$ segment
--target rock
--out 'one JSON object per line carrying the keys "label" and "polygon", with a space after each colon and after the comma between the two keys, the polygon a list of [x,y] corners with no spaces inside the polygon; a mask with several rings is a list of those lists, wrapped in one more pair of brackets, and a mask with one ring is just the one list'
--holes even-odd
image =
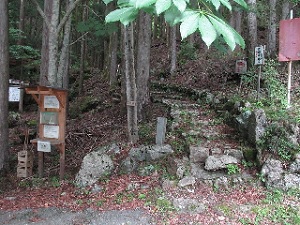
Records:
{"label": "rock", "polygon": [[187,172],[188,172],[189,168],[189,161],[187,157],[183,157],[182,159],[171,157],[169,157],[168,160],[168,165],[167,170],[170,175],[176,176],[180,179],[182,179]]}
{"label": "rock", "polygon": [[147,146],[142,146],[140,147],[132,148],[129,153],[130,158],[133,160],[135,160],[139,162],[145,161],[147,157],[147,152],[149,147]]}
{"label": "rock", "polygon": [[180,187],[184,187],[188,186],[193,185],[197,182],[196,181],[195,177],[190,176],[186,176],[188,177],[185,177],[178,182],[178,186]]}
{"label": "rock", "polygon": [[289,168],[289,171],[292,173],[300,173],[300,159],[296,158],[294,162],[292,162]]}
{"label": "rock", "polygon": [[203,213],[206,209],[205,205],[202,203],[201,203],[195,199],[187,198],[177,198],[173,199],[173,206],[178,209],[178,210],[182,212],[197,213]]}
{"label": "rock", "polygon": [[209,156],[206,161],[205,163],[205,167],[204,168],[209,171],[214,171],[227,168],[227,165],[230,164],[237,164],[238,162],[239,161],[235,158],[231,156],[227,155],[215,155],[213,156]]}
{"label": "rock", "polygon": [[164,180],[163,180],[162,184],[162,188],[164,191],[168,191],[176,189],[176,182],[171,180],[166,179]]}
{"label": "rock", "polygon": [[270,187],[283,188],[284,185],[282,180],[284,171],[282,163],[279,160],[271,159],[266,160],[266,161],[262,167],[261,171],[261,175],[266,178],[265,179],[266,186]]}
{"label": "rock", "polygon": [[82,162],[81,168],[76,176],[75,181],[76,184],[80,187],[84,187],[92,185],[98,181],[101,177],[106,176],[112,172],[114,168],[113,162],[111,158],[106,154],[96,151],[90,153],[85,156]]}
{"label": "rock", "polygon": [[198,146],[191,146],[189,147],[190,151],[190,161],[195,163],[197,162],[201,162],[201,163],[205,162],[205,161],[209,155],[209,148]]}
{"label": "rock", "polygon": [[285,185],[284,190],[295,189],[300,189],[300,175],[298,174],[293,174],[289,173],[284,175],[284,183]]}
{"label": "rock", "polygon": [[249,118],[248,127],[248,140],[251,144],[256,145],[258,140],[260,140],[260,139],[264,134],[267,123],[267,121],[265,113],[263,109],[255,109],[251,114]]}
{"label": "rock", "polygon": [[289,135],[287,135],[287,139],[293,144],[296,146],[299,146],[298,140],[299,134],[300,128],[299,130],[298,124],[295,124],[289,123],[288,126],[287,132],[288,130]]}
{"label": "rock", "polygon": [[224,152],[225,155],[228,155],[233,157],[237,159],[239,163],[244,159],[243,152],[241,150],[235,149],[226,149]]}
{"label": "rock", "polygon": [[120,169],[120,173],[127,174],[131,173],[137,170],[138,166],[138,162],[134,159],[129,156],[130,157],[128,157],[124,160],[121,162]]}
{"label": "rock", "polygon": [[171,146],[167,144],[168,145],[155,145],[148,149],[147,154],[147,159],[150,160],[156,160],[167,156],[173,153],[175,153],[174,152]]}
{"label": "rock", "polygon": [[219,177],[224,176],[225,173],[222,171],[206,171],[203,164],[195,163],[191,163],[191,175],[198,179],[203,180],[210,180],[215,179]]}
{"label": "rock", "polygon": [[236,124],[238,130],[241,134],[243,137],[247,137],[248,131],[249,117],[250,119],[251,112],[252,111],[248,110],[242,113],[238,116],[237,115],[236,120],[235,118],[237,126]]}

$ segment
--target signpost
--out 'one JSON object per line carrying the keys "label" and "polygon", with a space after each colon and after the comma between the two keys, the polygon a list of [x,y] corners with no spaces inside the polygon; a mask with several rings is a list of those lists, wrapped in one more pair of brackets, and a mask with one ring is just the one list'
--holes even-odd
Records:
{"label": "signpost", "polygon": [[33,87],[25,87],[26,94],[31,94],[37,103],[39,107],[40,115],[38,135],[38,139],[31,140],[31,143],[37,144],[38,158],[38,169],[39,177],[43,177],[44,163],[44,152],[51,152],[51,146],[54,145],[59,149],[60,157],[60,179],[63,179],[64,175],[65,167],[65,138],[66,116],[67,90],[48,87],[42,86],[37,86]]}
{"label": "signpost", "polygon": [[260,83],[262,70],[262,66],[265,62],[264,54],[265,48],[265,46],[258,46],[260,47],[255,47],[255,63],[253,64],[258,65],[258,73],[257,90],[257,99],[261,98],[260,97]]}
{"label": "signpost", "polygon": [[290,20],[284,20],[280,21],[279,32],[279,61],[288,62],[288,81],[287,102],[288,106],[286,107],[290,107],[291,98],[291,94],[292,72],[292,61],[300,60],[300,41],[299,37],[300,29],[300,18],[293,19],[293,10],[291,10],[290,13]]}

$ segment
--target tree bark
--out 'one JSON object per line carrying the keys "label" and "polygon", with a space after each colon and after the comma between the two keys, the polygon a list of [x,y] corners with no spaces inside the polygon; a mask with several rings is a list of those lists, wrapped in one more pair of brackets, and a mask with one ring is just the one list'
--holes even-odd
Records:
{"label": "tree bark", "polygon": [[257,45],[257,17],[255,11],[256,13],[256,0],[248,0],[247,2],[249,6],[249,11],[247,16],[248,32],[248,55],[248,63],[249,65],[253,65],[254,63],[254,49]]}
{"label": "tree bark", "polygon": [[284,0],[282,6],[282,13],[281,18],[282,20],[286,20],[289,19],[289,15],[291,7],[290,8],[291,3],[290,5],[290,0]]}
{"label": "tree bark", "polygon": [[9,137],[8,122],[7,117],[8,119],[8,99],[9,69],[9,65],[8,32],[8,0],[1,0],[0,3],[0,61],[0,170],[7,166],[9,153],[8,148]]}
{"label": "tree bark", "polygon": [[[85,36],[83,36],[80,43],[81,43],[80,60],[80,66],[79,83],[79,93],[80,95],[83,94],[83,80],[84,74],[85,62],[86,44]],[[85,21],[87,20],[87,7],[86,3],[88,2],[85,2],[83,6],[83,9],[82,20]]]}
{"label": "tree bark", "polygon": [[[58,86],[63,88],[68,89],[69,81],[69,74],[68,76],[69,68],[69,51],[70,47],[69,45],[70,41],[71,27],[71,14],[65,25],[63,38],[62,45],[59,62],[58,67],[57,77],[58,79]],[[74,0],[69,0],[68,3],[67,5],[66,3],[66,7],[68,10],[69,5],[73,4]]]}
{"label": "tree bark", "polygon": [[140,12],[139,19],[138,39],[137,52],[137,63],[136,61],[137,69],[137,102],[138,118],[142,120],[142,113],[144,106],[150,102],[149,86],[148,85],[149,81],[150,63],[150,59],[151,37],[151,16],[144,12]]}
{"label": "tree bark", "polygon": [[172,76],[176,73],[177,67],[177,57],[176,42],[177,26],[175,25],[171,27],[170,28],[170,34],[169,38],[170,42],[169,50],[170,66],[170,75]]}
{"label": "tree bark", "polygon": [[269,13],[270,13],[269,16],[268,35],[268,55],[271,57],[275,57],[276,53],[277,53],[276,44],[277,25],[277,15],[276,10],[277,0],[270,0],[269,3],[270,10]]}
{"label": "tree bark", "polygon": [[137,92],[135,72],[134,48],[134,42],[133,27],[132,23],[124,28],[124,47],[125,75],[126,93],[127,115],[128,132],[129,138],[129,142],[133,143],[137,143],[138,139],[137,108]]}

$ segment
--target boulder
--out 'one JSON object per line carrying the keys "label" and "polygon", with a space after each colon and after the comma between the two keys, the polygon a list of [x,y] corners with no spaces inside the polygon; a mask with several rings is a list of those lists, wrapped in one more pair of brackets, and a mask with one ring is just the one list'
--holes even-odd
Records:
{"label": "boulder", "polygon": [[110,156],[104,153],[102,153],[98,151],[95,151],[90,153],[85,156],[82,162],[81,168],[76,176],[75,181],[76,185],[80,187],[85,187],[90,186],[97,182],[101,177],[109,175],[113,170],[114,168],[113,162]]}
{"label": "boulder", "polygon": [[205,167],[204,168],[209,171],[214,171],[224,169],[226,169],[228,164],[237,164],[238,162],[238,160],[234,157],[227,155],[213,155],[208,157],[205,163]]}
{"label": "boulder", "polygon": [[248,142],[256,146],[257,142],[264,134],[267,123],[267,121],[265,113],[263,109],[255,109],[251,114],[249,118],[248,127]]}
{"label": "boulder", "polygon": [[178,210],[182,212],[197,213],[202,213],[206,210],[206,206],[202,203],[197,200],[198,199],[184,198],[177,198],[173,199],[173,206],[178,209]]}
{"label": "boulder", "polygon": [[189,155],[190,161],[195,163],[197,162],[204,163],[207,158],[209,155],[209,148],[198,146],[191,146],[189,147],[190,151],[190,157]]}

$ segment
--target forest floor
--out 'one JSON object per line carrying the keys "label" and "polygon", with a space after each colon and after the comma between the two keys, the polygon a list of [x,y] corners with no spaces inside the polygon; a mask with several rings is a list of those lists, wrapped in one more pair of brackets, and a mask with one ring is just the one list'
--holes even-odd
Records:
{"label": "forest floor", "polygon": [[[224,189],[220,189],[198,181],[191,192],[177,188],[172,189],[168,194],[162,190],[162,174],[160,170],[150,175],[141,177],[135,174],[125,175],[114,174],[98,182],[104,191],[95,193],[90,189],[79,189],[74,184],[74,178],[80,167],[83,157],[97,147],[115,143],[121,146],[121,155],[115,159],[116,167],[132,146],[127,144],[126,125],[126,115],[121,109],[120,104],[112,93],[106,80],[99,72],[95,71],[88,75],[84,85],[85,92],[83,96],[72,97],[70,104],[70,110],[76,111],[67,119],[66,144],[66,178],[62,181],[58,180],[59,167],[58,163],[59,157],[56,151],[46,154],[45,161],[45,174],[43,179],[37,178],[37,163],[35,158],[33,171],[34,175],[28,178],[17,178],[16,174],[17,162],[17,152],[26,149],[36,152],[34,146],[24,144],[24,137],[27,127],[34,133],[37,116],[37,107],[34,102],[25,107],[25,112],[20,114],[20,118],[10,130],[10,148],[12,159],[9,173],[0,178],[0,223],[5,224],[105,224],[113,225],[145,224],[168,224],[172,225],[191,224],[300,224],[299,206],[299,192],[285,194],[276,190],[269,190],[262,186],[258,179],[252,184],[247,183],[241,186],[234,186]],[[229,94],[236,93],[239,87],[239,81],[229,83],[223,78],[233,74],[235,60],[228,58],[204,53],[196,59],[188,60],[181,56],[179,63],[179,67],[177,75],[173,77],[169,76],[166,69],[168,64],[166,45],[153,45],[152,54],[160,57],[152,58],[151,65],[151,80],[172,84],[179,84],[186,87],[216,91],[222,91]],[[154,143],[156,119],[159,116],[168,116],[168,109],[160,104],[152,103],[147,108],[146,123],[150,126],[147,135],[142,135],[139,144]],[[178,212],[164,196],[168,195],[196,199],[203,202],[205,209],[201,212]],[[127,186],[134,181],[147,188],[128,191]],[[80,111],[81,107],[86,101],[88,111]]]}

